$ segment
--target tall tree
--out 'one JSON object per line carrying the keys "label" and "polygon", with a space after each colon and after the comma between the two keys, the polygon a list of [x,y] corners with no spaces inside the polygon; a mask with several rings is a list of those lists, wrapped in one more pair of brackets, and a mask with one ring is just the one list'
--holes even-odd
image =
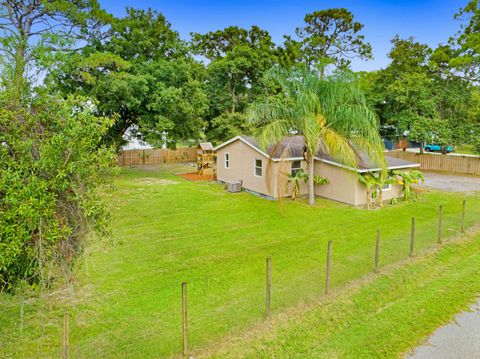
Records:
{"label": "tall tree", "polygon": [[480,4],[478,0],[470,0],[468,4],[455,15],[456,19],[462,20],[461,30],[456,35],[449,40],[454,49],[454,55],[450,61],[450,65],[455,69],[463,74],[466,78],[478,83],[480,80]]}
{"label": "tall tree", "polygon": [[163,59],[172,59],[185,57],[188,50],[186,42],[180,39],[179,33],[172,29],[171,25],[162,13],[157,12],[149,8],[147,10],[131,8],[126,8],[126,15],[121,18],[114,18],[112,22],[111,31],[108,41],[104,44],[99,44],[97,50],[113,53],[126,60],[139,62]]}
{"label": "tall tree", "polygon": [[204,93],[204,68],[187,54],[187,46],[163,15],[151,10],[136,10],[128,7],[126,17],[113,19],[109,37],[101,42],[93,42],[80,53],[67,59],[58,73],[52,73],[50,79],[65,93],[76,93],[92,97],[98,101],[100,114],[117,115],[117,120],[106,136],[105,141],[121,146],[123,133],[132,125],[140,127],[139,135],[154,145],[162,146],[167,132],[167,146],[174,147],[177,141],[190,137],[198,138],[202,133],[204,126],[203,116],[207,108],[207,99]]}
{"label": "tall tree", "polygon": [[[277,50],[268,32],[256,26],[246,29],[231,26],[224,29],[203,34],[193,33],[191,43],[192,50],[195,54],[205,57],[209,62],[207,68],[206,89],[210,102],[209,111],[206,116],[208,121],[207,133],[212,141],[222,141],[226,133],[234,133],[231,131],[223,131],[227,128],[231,129],[233,123],[238,124],[246,118],[242,114],[245,110],[248,103],[261,95],[263,86],[261,80],[265,71],[277,62]],[[245,129],[249,127],[247,123],[242,123],[241,128]],[[220,126],[223,130],[217,131],[216,126]]]}
{"label": "tall tree", "polygon": [[376,110],[382,124],[397,126],[398,132],[410,131],[410,138],[422,143],[433,142],[444,145],[451,141],[462,142],[468,138],[472,128],[468,110],[473,101],[470,84],[452,71],[449,63],[452,50],[449,46],[440,45],[434,52],[427,45],[417,42],[412,38],[402,39],[397,36],[392,41],[392,49],[388,55],[392,61],[387,68],[365,76],[370,79],[368,86],[368,100]]}
{"label": "tall tree", "polygon": [[276,96],[272,96],[262,101],[253,103],[249,110],[249,117],[258,131],[259,142],[264,148],[271,144],[275,144],[293,133],[302,135],[305,141],[308,172],[309,204],[314,205],[314,157],[320,152],[324,151],[331,156],[352,167],[357,167],[357,152],[362,150],[369,154],[378,164],[384,165],[383,150],[383,144],[378,133],[378,124],[375,115],[368,107],[362,92],[352,76],[345,74],[338,74],[327,77],[321,77],[319,71],[299,68],[289,71],[275,66],[265,76],[276,82],[281,91]]}
{"label": "tall tree", "polygon": [[2,59],[2,85],[0,98],[0,288],[12,289],[20,280],[34,283],[50,281],[61,268],[67,275],[76,257],[82,250],[86,236],[93,230],[103,234],[107,228],[107,210],[103,200],[104,191],[109,187],[115,161],[114,152],[109,148],[101,145],[100,140],[112,124],[114,119],[95,114],[95,103],[84,97],[59,98],[53,89],[42,83],[42,77],[37,73],[67,51],[71,54],[81,41],[87,41],[90,35],[99,33],[103,21],[109,18],[99,7],[97,1],[54,1],[29,0],[25,1],[0,1],[0,27],[4,35],[0,42],[0,50],[4,55]]}
{"label": "tall tree", "polygon": [[70,269],[85,246],[85,238],[93,232],[100,235],[108,234],[108,212],[103,195],[108,191],[116,162],[116,155],[108,148],[100,145],[101,139],[113,122],[111,118],[97,116],[94,112],[94,106],[85,98],[74,98],[62,99],[41,90],[31,99],[24,99],[25,107],[12,106],[7,94],[2,92],[0,100],[0,196],[0,289],[10,290],[21,281],[49,286],[53,281],[70,279]]}
{"label": "tall tree", "polygon": [[271,51],[274,46],[271,37],[267,31],[262,29],[257,26],[253,26],[247,30],[233,25],[222,30],[218,30],[206,33],[207,34],[191,33],[191,46],[194,53],[205,57],[211,61],[215,61],[224,57],[238,46],[247,46],[253,50],[267,51]]}
{"label": "tall tree", "polygon": [[[331,64],[339,68],[344,68],[348,67],[353,57],[358,57],[362,59],[368,59],[372,58],[372,49],[370,44],[365,41],[365,37],[360,33],[364,25],[354,20],[353,14],[345,8],[335,8],[312,12],[304,17],[305,25],[296,29],[296,33],[300,40],[301,44],[301,60],[309,65],[320,64],[324,66]],[[287,38],[287,46],[292,47],[291,39]]]}
{"label": "tall tree", "polygon": [[67,51],[79,45],[79,41],[87,41],[92,38],[100,39],[103,25],[110,19],[109,15],[99,7],[97,0],[82,0],[76,1],[54,0],[47,1],[37,0],[18,1],[14,0],[1,0],[0,5],[0,29],[3,33],[0,43],[0,52],[4,57],[4,62],[8,63],[13,70],[9,80],[14,93],[14,98],[19,99],[24,92],[26,76],[31,71],[37,70],[44,65],[43,61],[60,51]]}

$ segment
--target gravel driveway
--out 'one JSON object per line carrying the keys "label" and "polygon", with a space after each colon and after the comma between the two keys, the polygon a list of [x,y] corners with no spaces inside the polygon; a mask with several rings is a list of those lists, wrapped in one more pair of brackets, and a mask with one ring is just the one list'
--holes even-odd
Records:
{"label": "gravel driveway", "polygon": [[463,192],[480,191],[480,177],[468,176],[462,176],[442,174],[435,173],[429,172],[424,172],[425,181],[420,187],[437,189],[446,191],[457,192]]}

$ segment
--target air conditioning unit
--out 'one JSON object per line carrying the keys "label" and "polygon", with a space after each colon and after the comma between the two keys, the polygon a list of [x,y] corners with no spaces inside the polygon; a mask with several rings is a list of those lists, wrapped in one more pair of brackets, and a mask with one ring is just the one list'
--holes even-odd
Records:
{"label": "air conditioning unit", "polygon": [[239,181],[226,182],[227,191],[233,193],[241,192],[242,186],[242,181],[238,180]]}

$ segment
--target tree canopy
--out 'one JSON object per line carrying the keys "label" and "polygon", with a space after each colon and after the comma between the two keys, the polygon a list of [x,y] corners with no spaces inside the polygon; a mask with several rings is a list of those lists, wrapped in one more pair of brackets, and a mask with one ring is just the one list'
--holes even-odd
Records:
{"label": "tree canopy", "polygon": [[365,99],[353,76],[347,73],[340,73],[325,77],[321,76],[316,69],[295,68],[291,70],[286,70],[279,67],[274,67],[266,73],[266,77],[277,83],[280,90],[277,94],[273,94],[262,101],[254,102],[249,109],[249,117],[255,127],[258,138],[261,146],[265,148],[269,145],[275,145],[291,134],[301,135],[304,139],[308,166],[309,204],[314,205],[314,157],[320,152],[325,153],[350,167],[357,168],[358,151],[365,151],[380,166],[384,166],[383,147],[378,131],[378,124],[375,114],[368,107]]}

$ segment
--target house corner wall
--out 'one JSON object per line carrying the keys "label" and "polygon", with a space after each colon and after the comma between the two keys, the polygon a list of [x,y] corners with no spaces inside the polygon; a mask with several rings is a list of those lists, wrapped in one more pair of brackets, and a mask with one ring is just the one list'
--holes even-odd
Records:
{"label": "house corner wall", "polygon": [[[216,151],[217,155],[216,172],[218,181],[226,182],[242,180],[242,187],[251,191],[274,198],[278,198],[277,183],[275,179],[277,170],[275,164],[265,156],[242,141],[238,139],[232,142]],[[262,160],[262,177],[255,176],[254,171],[254,162],[256,158]],[[225,154],[229,153],[230,163],[229,169],[225,167]]]}
{"label": "house corner wall", "polygon": [[358,181],[354,172],[317,160],[316,159],[315,164],[314,174],[329,179],[329,184],[315,186],[315,195],[352,205],[356,205],[357,197],[356,193],[357,189],[356,185]]}

